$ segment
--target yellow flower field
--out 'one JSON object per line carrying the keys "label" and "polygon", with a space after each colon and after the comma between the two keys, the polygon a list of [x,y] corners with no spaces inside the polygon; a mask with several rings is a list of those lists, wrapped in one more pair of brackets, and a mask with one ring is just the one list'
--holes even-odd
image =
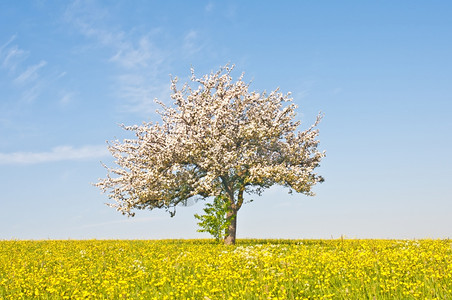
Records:
{"label": "yellow flower field", "polygon": [[209,240],[162,240],[158,241],[124,240],[44,241],[0,241],[0,299],[226,299],[452,299],[452,241],[448,240],[239,240],[236,246],[218,245]]}

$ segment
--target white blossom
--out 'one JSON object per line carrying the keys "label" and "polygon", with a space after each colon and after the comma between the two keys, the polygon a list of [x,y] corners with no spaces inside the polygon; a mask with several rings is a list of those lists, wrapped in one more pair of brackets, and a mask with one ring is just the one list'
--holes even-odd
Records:
{"label": "white blossom", "polygon": [[135,133],[136,138],[109,142],[109,149],[116,161],[117,168],[107,168],[109,172],[106,179],[101,179],[96,185],[109,195],[114,202],[109,204],[124,214],[133,215],[133,209],[151,209],[158,208],[173,209],[179,204],[184,204],[189,198],[217,196],[222,193],[227,195],[235,214],[242,205],[244,193],[259,193],[264,189],[276,184],[284,186],[297,192],[312,195],[311,186],[324,180],[314,172],[325,154],[317,150],[319,142],[317,126],[321,119],[321,114],[312,126],[303,131],[297,131],[300,122],[294,120],[296,106],[288,94],[283,94],[278,89],[269,93],[249,92],[249,85],[243,81],[243,74],[235,83],[231,76],[232,67],[226,65],[217,72],[197,78],[192,70],[191,80],[196,87],[186,84],[179,90],[177,86],[177,78],[173,78],[171,83],[173,105],[168,106],[156,100],[162,107],[158,112],[163,123],[145,123],[141,125],[123,126],[124,129]]}

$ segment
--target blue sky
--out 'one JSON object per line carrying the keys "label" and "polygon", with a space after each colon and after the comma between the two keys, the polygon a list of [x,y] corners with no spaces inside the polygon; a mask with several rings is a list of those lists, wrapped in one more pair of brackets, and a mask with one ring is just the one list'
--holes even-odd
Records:
{"label": "blue sky", "polygon": [[284,92],[291,91],[304,129],[310,125],[320,110],[326,115],[320,125],[320,148],[328,152],[318,172],[327,180],[315,188],[316,196],[290,195],[282,187],[271,188],[253,202],[243,206],[238,216],[238,238],[337,238],[343,235],[352,238],[452,238],[452,157],[452,71],[452,2],[445,1],[149,1],[4,1],[0,2],[0,183],[0,239],[112,239],[201,238],[209,235],[198,233],[194,214],[202,212],[203,203],[180,208],[173,219],[164,211],[138,211],[136,218],[127,218],[105,205],[109,198],[90,184],[107,175],[100,162],[113,165],[104,141],[128,137],[118,124],[132,125],[147,121],[156,121],[154,98],[170,104],[170,73],[185,82],[189,79],[191,65],[200,76],[228,63],[235,63],[236,76],[243,72],[253,91],[272,90],[278,87]]}

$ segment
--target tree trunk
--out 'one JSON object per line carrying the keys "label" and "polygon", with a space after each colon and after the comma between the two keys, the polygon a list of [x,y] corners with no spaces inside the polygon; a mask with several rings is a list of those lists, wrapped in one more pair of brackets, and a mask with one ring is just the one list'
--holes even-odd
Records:
{"label": "tree trunk", "polygon": [[236,205],[232,204],[226,216],[226,218],[229,222],[230,219],[230,223],[227,230],[227,234],[224,240],[224,244],[227,245],[234,245],[236,241],[236,235],[237,217],[237,213],[238,209],[237,209]]}

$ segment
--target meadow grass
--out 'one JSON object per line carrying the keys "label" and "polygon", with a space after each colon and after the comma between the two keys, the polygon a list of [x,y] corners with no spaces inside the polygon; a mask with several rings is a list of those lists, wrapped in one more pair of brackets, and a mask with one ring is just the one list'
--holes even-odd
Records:
{"label": "meadow grass", "polygon": [[239,240],[235,246],[224,246],[208,240],[84,240],[0,241],[0,299],[229,299],[452,299],[452,240],[356,240],[340,239],[336,240]]}

